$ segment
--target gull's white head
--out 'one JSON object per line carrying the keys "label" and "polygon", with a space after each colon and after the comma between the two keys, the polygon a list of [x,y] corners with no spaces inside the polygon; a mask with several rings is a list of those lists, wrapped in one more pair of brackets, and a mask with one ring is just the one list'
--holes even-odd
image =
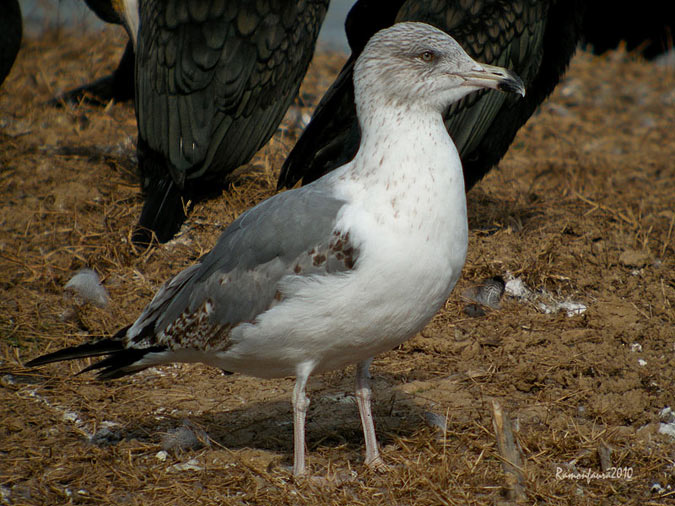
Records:
{"label": "gull's white head", "polygon": [[396,24],[375,34],[370,40],[355,65],[354,74],[355,98],[358,110],[363,112],[366,102],[376,101],[382,104],[428,108],[442,114],[448,106],[474,91],[484,88],[491,88],[525,95],[525,89],[521,80],[515,73],[503,68],[479,63],[473,60],[450,35],[427,24],[415,22],[405,22]]}

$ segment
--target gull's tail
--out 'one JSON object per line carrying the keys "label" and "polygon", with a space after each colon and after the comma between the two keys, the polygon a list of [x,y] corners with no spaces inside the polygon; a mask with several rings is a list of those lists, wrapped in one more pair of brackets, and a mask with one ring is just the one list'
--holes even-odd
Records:
{"label": "gull's tail", "polygon": [[66,348],[36,358],[26,363],[27,367],[32,367],[69,360],[84,358],[105,356],[106,357],[84,369],[77,374],[99,369],[97,376],[100,379],[114,379],[138,372],[155,364],[141,361],[148,353],[156,353],[164,351],[166,347],[156,346],[142,349],[126,348],[123,339],[129,327],[124,327],[115,336],[94,342]]}

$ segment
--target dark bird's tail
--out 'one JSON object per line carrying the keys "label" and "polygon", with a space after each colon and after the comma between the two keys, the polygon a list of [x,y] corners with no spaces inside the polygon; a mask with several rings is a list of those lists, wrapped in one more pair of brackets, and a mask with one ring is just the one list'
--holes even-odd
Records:
{"label": "dark bird's tail", "polygon": [[94,370],[99,370],[97,377],[101,379],[113,379],[132,374],[151,366],[153,363],[143,364],[139,363],[143,357],[149,353],[163,352],[165,348],[161,346],[156,346],[142,349],[126,348],[121,338],[126,333],[128,326],[118,332],[115,336],[92,343],[88,343],[77,346],[62,349],[55,352],[38,357],[26,363],[26,367],[33,367],[61,361],[93,357],[106,356],[105,358],[83,369],[79,374]]}
{"label": "dark bird's tail", "polygon": [[180,229],[186,218],[183,205],[182,191],[169,175],[165,177],[150,179],[145,187],[145,201],[138,225],[132,237],[133,243],[138,246],[145,247],[150,243],[154,232],[158,241],[162,243],[169,241]]}

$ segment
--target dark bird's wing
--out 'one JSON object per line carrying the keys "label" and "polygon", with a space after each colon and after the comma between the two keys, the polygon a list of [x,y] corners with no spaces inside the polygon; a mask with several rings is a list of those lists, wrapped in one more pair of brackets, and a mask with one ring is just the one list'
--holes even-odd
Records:
{"label": "dark bird's wing", "polygon": [[22,36],[22,17],[20,7],[17,0],[8,0],[2,3],[2,12],[0,15],[0,85],[9,73],[15,60],[21,44]]}
{"label": "dark bird's wing", "polygon": [[254,2],[243,0],[146,0],[140,4],[140,28],[137,47],[136,70],[136,108],[139,131],[138,151],[142,185],[147,196],[139,226],[155,231],[162,242],[174,236],[184,218],[180,198],[199,199],[201,192],[210,190],[229,172],[248,161],[271,137],[297,93],[312,56],[317,37],[329,0],[262,0]]}
{"label": "dark bird's wing", "polygon": [[[490,90],[470,95],[452,106],[444,118],[462,159],[467,191],[483,177],[504,155],[518,130],[553,89],[566,69],[579,39],[583,8],[582,0],[559,1],[551,0],[478,0],[471,2],[452,0],[428,2],[409,0],[398,6],[383,2],[367,2],[371,12],[379,9],[384,20],[392,20],[392,9],[396,9],[394,21],[419,21],[431,24],[451,34],[476,61],[507,67],[522,77],[527,89],[526,97],[522,101]],[[352,65],[363,47],[359,44],[352,48],[352,56],[317,108],[312,120],[285,162],[279,180],[279,187],[291,186],[301,179],[308,183],[353,158],[359,143],[359,132],[353,100]],[[360,0],[350,12],[346,26],[349,40],[365,41],[376,30],[369,30],[369,25],[351,18],[360,16]],[[350,30],[362,31],[349,34]]]}
{"label": "dark bird's wing", "polygon": [[276,195],[244,213],[225,230],[210,253],[163,285],[133,325],[123,329],[111,338],[62,350],[38,358],[26,364],[32,366],[76,358],[107,356],[85,370],[99,369],[101,378],[114,378],[130,374],[151,366],[176,360],[184,350],[212,351],[228,348],[230,329],[244,322],[253,322],[258,315],[282,301],[284,296],[280,281],[286,276],[305,276],[330,275],[355,268],[359,253],[358,245],[351,244],[349,238],[335,230],[336,220],[344,202],[332,196],[329,188],[312,185]]}

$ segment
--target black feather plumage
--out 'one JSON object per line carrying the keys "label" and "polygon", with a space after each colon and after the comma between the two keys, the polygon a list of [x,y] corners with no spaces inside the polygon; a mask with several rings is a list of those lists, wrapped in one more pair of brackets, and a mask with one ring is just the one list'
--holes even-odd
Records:
{"label": "black feather plumage", "polygon": [[101,340],[93,343],[86,343],[81,345],[65,348],[36,358],[24,364],[29,367],[33,367],[47,364],[57,362],[83,358],[94,357],[118,353],[124,350],[124,345],[121,341],[117,341],[110,338]]}
{"label": "black feather plumage", "polygon": [[114,336],[94,342],[66,348],[36,358],[26,363],[26,367],[34,367],[56,362],[93,357],[106,356],[105,358],[87,367],[78,373],[79,374],[94,370],[99,370],[97,377],[101,379],[113,379],[132,374],[146,368],[146,366],[133,366],[147,354],[165,351],[167,347],[161,346],[155,346],[141,349],[127,348],[123,339],[130,325],[119,330]]}

